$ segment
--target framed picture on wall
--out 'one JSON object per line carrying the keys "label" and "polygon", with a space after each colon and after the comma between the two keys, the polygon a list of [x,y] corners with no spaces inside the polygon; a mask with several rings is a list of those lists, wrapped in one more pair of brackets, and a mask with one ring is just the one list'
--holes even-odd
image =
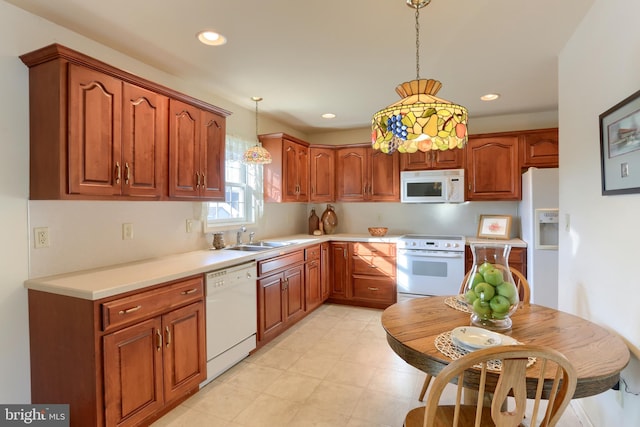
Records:
{"label": "framed picture on wall", "polygon": [[612,195],[634,193],[640,192],[640,90],[599,115],[602,188],[602,195]]}
{"label": "framed picture on wall", "polygon": [[477,236],[479,238],[510,239],[511,222],[512,217],[508,215],[480,215]]}

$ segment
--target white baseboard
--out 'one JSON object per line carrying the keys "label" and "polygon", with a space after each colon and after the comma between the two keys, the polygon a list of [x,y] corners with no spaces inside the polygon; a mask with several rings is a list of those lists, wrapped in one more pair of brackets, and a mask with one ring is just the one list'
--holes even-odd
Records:
{"label": "white baseboard", "polygon": [[583,408],[582,403],[578,400],[570,401],[570,405],[583,427],[594,427]]}

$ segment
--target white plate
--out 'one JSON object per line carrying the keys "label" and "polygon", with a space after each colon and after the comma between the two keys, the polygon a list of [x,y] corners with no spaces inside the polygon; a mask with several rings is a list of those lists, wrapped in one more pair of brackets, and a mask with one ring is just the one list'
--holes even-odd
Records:
{"label": "white plate", "polygon": [[476,350],[501,345],[508,345],[519,344],[516,340],[510,337],[491,331],[482,328],[471,326],[467,326],[463,327],[458,327],[452,330],[451,337],[453,343],[469,350]]}

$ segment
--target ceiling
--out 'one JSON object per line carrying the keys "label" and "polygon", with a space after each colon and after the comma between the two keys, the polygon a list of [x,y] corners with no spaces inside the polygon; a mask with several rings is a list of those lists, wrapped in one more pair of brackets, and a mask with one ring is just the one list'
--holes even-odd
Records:
{"label": "ceiling", "polygon": [[[5,0],[8,2],[175,76],[195,82],[221,97],[249,109],[256,108],[251,96],[262,96],[259,112],[308,134],[369,126],[373,113],[398,100],[395,85],[416,78],[415,11],[402,0],[331,0],[309,1],[277,0],[107,0]],[[557,56],[595,0],[434,0],[420,11],[420,77],[441,80],[443,87],[437,96],[468,107],[471,132],[474,117],[557,110]],[[212,28],[227,37],[228,43],[219,47],[204,46],[196,38],[196,32]],[[498,101],[485,102],[478,99],[489,91],[502,94]],[[327,111],[338,116],[331,120],[320,118]]]}

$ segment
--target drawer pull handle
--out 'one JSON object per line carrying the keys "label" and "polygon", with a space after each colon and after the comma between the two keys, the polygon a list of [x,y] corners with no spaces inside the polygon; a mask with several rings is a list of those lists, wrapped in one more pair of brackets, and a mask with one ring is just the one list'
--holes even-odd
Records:
{"label": "drawer pull handle", "polygon": [[119,311],[118,314],[121,315],[128,314],[136,311],[140,309],[143,306],[139,305],[128,309],[127,309]]}
{"label": "drawer pull handle", "polygon": [[197,288],[194,288],[184,291],[181,292],[182,295],[187,295],[197,292],[198,289]]}
{"label": "drawer pull handle", "polygon": [[156,343],[157,351],[160,351],[162,347],[162,335],[160,329],[157,329],[156,332]]}
{"label": "drawer pull handle", "polygon": [[171,343],[171,332],[169,326],[167,326],[165,327],[166,337],[166,347],[170,347],[169,346]]}
{"label": "drawer pull handle", "polygon": [[369,267],[372,268],[380,268],[379,266],[372,264],[370,264]]}
{"label": "drawer pull handle", "polygon": [[368,287],[367,289],[371,291],[377,291],[380,289],[376,287]]}

